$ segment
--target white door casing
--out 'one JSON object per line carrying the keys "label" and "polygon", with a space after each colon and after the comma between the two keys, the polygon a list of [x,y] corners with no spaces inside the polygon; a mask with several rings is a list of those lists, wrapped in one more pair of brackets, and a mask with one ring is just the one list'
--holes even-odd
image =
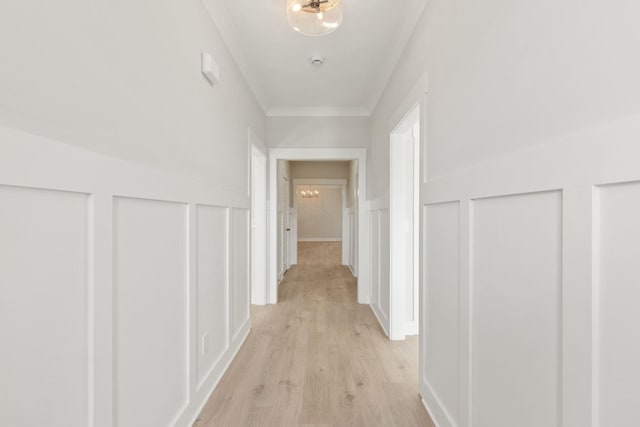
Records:
{"label": "white door casing", "polygon": [[248,133],[250,160],[250,169],[251,219],[251,300],[252,304],[262,305],[266,304],[267,269],[267,207],[266,203],[267,177],[267,148],[250,128]]}
{"label": "white door casing", "polygon": [[[358,160],[359,176],[357,185],[358,189],[358,207],[364,206],[366,190],[366,162],[367,150],[363,148],[274,148],[269,151],[270,200],[276,200],[278,190],[277,173],[277,160],[320,160],[324,161],[345,160]],[[368,246],[369,236],[365,233],[359,233],[358,238],[358,273],[358,303],[365,304],[369,302],[369,287]],[[270,219],[269,266],[277,267],[277,207],[275,203],[270,204]],[[269,273],[268,288],[268,304],[277,304],[277,286],[278,282],[277,269],[273,268]],[[357,223],[366,224],[367,214],[365,209],[360,208],[357,217]]]}
{"label": "white door casing", "polygon": [[418,258],[419,252],[416,247],[419,224],[416,215],[417,189],[417,173],[416,162],[419,157],[418,139],[414,135],[419,132],[419,124],[420,106],[415,104],[396,126],[390,134],[390,242],[391,246],[390,257],[390,276],[389,337],[393,340],[403,340],[407,334],[416,335],[418,328],[418,311],[416,307],[418,288],[418,278],[416,272],[419,262]]}

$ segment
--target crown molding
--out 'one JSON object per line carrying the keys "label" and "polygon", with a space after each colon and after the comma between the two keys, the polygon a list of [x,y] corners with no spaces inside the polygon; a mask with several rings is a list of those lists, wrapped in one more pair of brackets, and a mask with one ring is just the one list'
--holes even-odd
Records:
{"label": "crown molding", "polygon": [[267,117],[368,117],[372,114],[369,109],[361,107],[273,107],[268,109],[266,113]]}
{"label": "crown molding", "polygon": [[378,78],[372,89],[368,105],[370,110],[373,111],[376,109],[381,97],[389,83],[390,80],[403,55],[408,43],[416,28],[417,24],[425,12],[428,0],[422,6],[418,13],[406,15],[404,25],[398,26],[403,32],[395,39],[394,49],[391,49],[384,62],[380,67],[381,72],[378,74]]}

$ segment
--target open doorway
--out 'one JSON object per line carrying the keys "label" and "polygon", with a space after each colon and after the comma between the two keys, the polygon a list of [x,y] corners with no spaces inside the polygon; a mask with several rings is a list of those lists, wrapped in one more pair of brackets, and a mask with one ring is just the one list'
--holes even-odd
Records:
{"label": "open doorway", "polygon": [[342,265],[348,266],[353,273],[354,269],[351,257],[351,239],[353,235],[351,216],[353,211],[354,203],[353,198],[349,198],[348,189],[350,166],[349,162],[344,162],[344,176],[348,179],[307,179],[293,178],[292,192],[293,212],[292,219],[291,254],[292,264],[297,264],[298,242],[340,242]]}
{"label": "open doorway", "polygon": [[391,233],[390,270],[391,279],[390,322],[390,340],[402,340],[407,335],[417,335],[419,330],[419,192],[420,106],[416,105],[402,120],[390,134],[390,229]]}
{"label": "open doorway", "polygon": [[[293,196],[297,197],[292,180],[291,164],[301,162],[317,164],[321,162],[344,162],[348,167],[357,166],[350,169],[350,179],[340,192],[342,200],[353,199],[353,204],[342,208],[342,221],[338,225],[343,232],[348,230],[348,237],[339,237],[342,242],[348,244],[342,254],[343,265],[348,263],[357,279],[358,303],[368,303],[368,275],[367,260],[362,254],[367,252],[360,249],[367,243],[367,236],[358,234],[358,224],[364,221],[365,215],[364,209],[359,209],[361,195],[365,193],[366,163],[366,149],[280,149],[270,149],[270,217],[270,257],[269,262],[270,268],[268,290],[268,303],[275,304],[278,300],[278,285],[282,277],[279,273],[282,264],[283,242],[288,242],[287,254],[289,265],[297,263],[297,203]],[[280,201],[286,198],[293,202],[286,216],[285,208]],[[289,183],[287,189],[281,178],[284,170],[289,172]],[[283,228],[284,216],[288,217],[288,227]],[[288,236],[282,231],[290,228]]]}

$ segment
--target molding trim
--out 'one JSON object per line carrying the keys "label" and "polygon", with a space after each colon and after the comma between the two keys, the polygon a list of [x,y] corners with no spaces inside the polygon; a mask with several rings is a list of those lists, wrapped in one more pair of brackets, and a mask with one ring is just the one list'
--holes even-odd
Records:
{"label": "molding trim", "polygon": [[202,402],[198,405],[194,414],[190,419],[189,426],[194,424],[208,401],[217,388],[219,383],[228,369],[230,365],[235,358],[245,342],[251,330],[251,325],[250,318],[248,318],[240,329],[236,337],[238,337],[227,350],[224,357],[225,359],[223,367],[219,370],[207,392]]}
{"label": "molding trim", "polygon": [[389,333],[388,326],[387,327],[388,320],[387,318],[377,305],[371,304],[369,304],[370,307],[373,313],[378,321],[384,332],[387,337],[389,337]]}
{"label": "molding trim", "polygon": [[[422,379],[421,389],[423,388],[427,390],[421,391],[422,402],[430,416],[436,427],[459,427],[453,420],[451,416],[435,393],[430,385],[426,380]],[[433,404],[429,403],[433,399]]]}
{"label": "molding trim", "polygon": [[357,278],[357,274],[355,273],[352,265],[347,265],[347,266],[354,277]]}
{"label": "molding trim", "polygon": [[279,107],[275,106],[268,109],[266,113],[266,117],[367,117],[371,116],[371,112],[369,109],[362,107]]}

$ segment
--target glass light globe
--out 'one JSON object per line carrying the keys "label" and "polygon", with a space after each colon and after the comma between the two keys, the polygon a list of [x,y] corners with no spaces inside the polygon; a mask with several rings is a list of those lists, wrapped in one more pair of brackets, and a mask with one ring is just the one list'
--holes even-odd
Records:
{"label": "glass light globe", "polygon": [[334,32],[341,24],[343,19],[342,6],[342,0],[287,0],[287,14],[288,22],[294,30],[302,34],[312,36],[322,36]]}

